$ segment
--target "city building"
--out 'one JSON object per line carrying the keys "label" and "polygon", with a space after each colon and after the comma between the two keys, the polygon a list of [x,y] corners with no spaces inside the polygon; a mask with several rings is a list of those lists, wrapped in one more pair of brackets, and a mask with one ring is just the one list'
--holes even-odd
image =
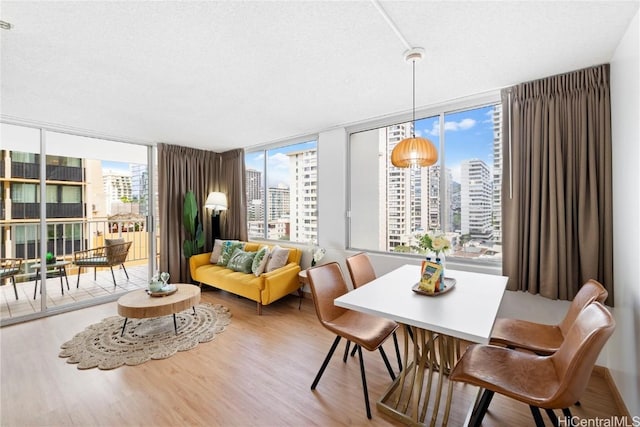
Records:
{"label": "city building", "polygon": [[291,241],[312,243],[317,245],[317,149],[312,149],[288,153],[289,158],[290,206],[289,213],[292,221],[289,232]]}
{"label": "city building", "polygon": [[483,160],[476,159],[462,161],[461,168],[461,190],[460,194],[461,214],[461,235],[470,235],[471,239],[485,240],[491,240],[493,232],[492,225],[492,190],[491,175],[489,169]]}

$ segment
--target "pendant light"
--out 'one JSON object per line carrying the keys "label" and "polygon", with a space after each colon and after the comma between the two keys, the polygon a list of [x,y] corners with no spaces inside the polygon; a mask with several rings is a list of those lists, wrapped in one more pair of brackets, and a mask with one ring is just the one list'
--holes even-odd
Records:
{"label": "pendant light", "polygon": [[391,155],[391,161],[394,166],[399,168],[418,167],[425,167],[430,166],[436,163],[438,158],[438,153],[433,143],[429,140],[425,138],[415,136],[415,63],[423,58],[425,52],[420,48],[412,48],[405,53],[405,60],[412,63],[413,73],[413,102],[412,137],[401,140],[393,149]]}

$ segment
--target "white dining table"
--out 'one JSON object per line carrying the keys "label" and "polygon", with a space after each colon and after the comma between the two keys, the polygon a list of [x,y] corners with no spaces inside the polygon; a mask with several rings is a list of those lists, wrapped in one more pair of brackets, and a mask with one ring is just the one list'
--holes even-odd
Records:
{"label": "white dining table", "polygon": [[[507,277],[502,276],[446,269],[447,278],[455,279],[455,284],[444,292],[433,296],[417,293],[413,289],[420,279],[420,266],[406,264],[374,280],[335,299],[334,305],[394,320],[405,327],[404,369],[377,403],[379,409],[399,420],[414,425],[435,425],[444,388],[444,382],[448,382],[442,425],[446,425],[449,417],[453,387],[451,382],[446,378],[460,356],[460,340],[475,343],[489,343],[491,332],[507,285]],[[431,422],[426,421],[430,412]]]}

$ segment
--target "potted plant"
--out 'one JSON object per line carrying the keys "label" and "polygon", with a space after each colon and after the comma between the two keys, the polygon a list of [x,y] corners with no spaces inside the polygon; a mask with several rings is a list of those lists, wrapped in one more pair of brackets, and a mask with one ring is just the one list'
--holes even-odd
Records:
{"label": "potted plant", "polygon": [[183,243],[183,254],[187,260],[192,256],[201,253],[204,246],[205,238],[203,231],[202,224],[199,219],[198,212],[198,208],[195,196],[193,192],[190,189],[185,195],[184,199],[183,220],[186,233],[186,237]]}

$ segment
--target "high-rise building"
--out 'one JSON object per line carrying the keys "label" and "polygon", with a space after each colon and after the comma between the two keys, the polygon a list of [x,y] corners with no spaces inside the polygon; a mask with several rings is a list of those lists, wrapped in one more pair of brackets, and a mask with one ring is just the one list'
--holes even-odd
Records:
{"label": "high-rise building", "polygon": [[[247,218],[249,226],[249,235],[254,236],[258,236],[263,235],[264,223],[264,210],[262,194],[262,172],[254,169],[247,169],[245,173],[246,196],[247,210]],[[262,225],[256,224],[253,223],[262,223]]]}
{"label": "high-rise building", "polygon": [[309,150],[305,150],[288,153],[289,158],[290,190],[290,240],[298,242],[305,242],[317,244],[317,149],[314,148]]}
{"label": "high-rise building", "polygon": [[108,169],[103,171],[103,176],[104,194],[107,195],[106,208],[109,215],[127,211],[123,206],[125,202],[126,204],[132,200],[132,181],[130,172],[122,172]]}
{"label": "high-rise building", "polygon": [[[386,194],[386,203],[381,204],[387,210],[379,212],[381,225],[385,224],[380,230],[380,250],[392,250],[396,247],[411,244],[416,232],[426,227],[426,217],[423,213],[425,208],[424,201],[424,193],[426,189],[423,185],[423,168],[397,168],[390,165],[386,167],[379,167],[379,181],[385,190],[382,194]],[[379,130],[379,140],[385,147],[384,156],[380,159],[386,162],[390,157],[393,149],[401,140],[411,135],[413,123],[409,122],[386,127]]]}
{"label": "high-rise building", "polygon": [[[0,219],[4,220],[0,229],[4,237],[0,253],[1,257],[14,257],[30,259],[38,258],[39,225],[36,221],[40,220],[40,155],[35,153],[6,150],[0,150],[0,187],[4,195],[0,211]],[[79,247],[83,238],[81,222],[87,220],[86,212],[91,211],[85,198],[87,183],[85,173],[90,176],[95,169],[94,164],[80,158],[46,155],[46,215],[48,219],[55,219],[55,223],[47,225],[48,233],[47,250],[55,254],[62,253],[69,253],[75,248]]]}
{"label": "high-rise building", "polygon": [[495,104],[492,115],[493,129],[493,207],[492,211],[493,231],[493,240],[497,242],[501,243],[502,239],[501,216],[502,208],[501,198],[502,186],[502,166],[503,162],[502,149],[502,111],[501,104]]}
{"label": "high-rise building", "polygon": [[492,178],[488,167],[482,160],[474,159],[463,161],[461,165],[461,235],[469,234],[473,239],[488,240],[492,238],[493,231],[492,224]]}
{"label": "high-rise building", "polygon": [[282,185],[275,187],[269,187],[267,190],[267,207],[268,211],[267,218],[268,222],[279,220],[290,217],[290,189]]}

